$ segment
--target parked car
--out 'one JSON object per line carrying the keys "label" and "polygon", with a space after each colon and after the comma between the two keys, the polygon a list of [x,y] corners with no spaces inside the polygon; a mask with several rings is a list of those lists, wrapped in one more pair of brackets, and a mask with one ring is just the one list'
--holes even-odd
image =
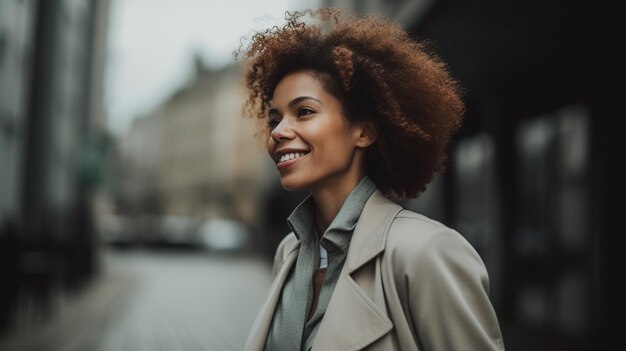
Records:
{"label": "parked car", "polygon": [[101,214],[96,217],[96,226],[99,238],[103,243],[114,246],[129,246],[135,244],[135,230],[132,219],[126,216],[115,214]]}
{"label": "parked car", "polygon": [[231,253],[247,251],[251,240],[251,234],[248,228],[243,224],[235,220],[222,218],[216,218],[207,220],[199,227],[197,239],[202,246],[212,252]]}
{"label": "parked car", "polygon": [[161,217],[158,223],[158,232],[155,239],[156,239],[154,243],[175,246],[194,246],[197,241],[196,237],[198,229],[199,223],[197,219],[191,217],[172,215],[166,215],[168,216]]}

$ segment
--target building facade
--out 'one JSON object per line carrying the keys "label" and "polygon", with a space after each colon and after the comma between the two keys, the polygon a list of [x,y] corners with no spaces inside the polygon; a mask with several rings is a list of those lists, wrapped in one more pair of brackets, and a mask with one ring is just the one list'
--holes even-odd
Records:
{"label": "building facade", "polygon": [[[164,216],[183,216],[201,220],[216,217],[225,217],[239,220],[252,227],[259,226],[258,208],[260,191],[266,181],[268,162],[259,139],[255,135],[257,126],[254,120],[241,118],[241,108],[244,98],[239,69],[233,66],[217,71],[206,69],[199,58],[195,61],[195,76],[150,114],[139,118],[134,122],[129,133],[122,141],[125,172],[131,172],[125,187],[130,203],[142,203],[131,211],[136,215],[148,213]],[[159,208],[147,208],[157,202]]]}
{"label": "building facade", "polygon": [[24,1],[10,0],[0,2],[0,281],[0,329],[16,321],[27,326],[46,315],[50,308],[51,297],[60,288],[77,286],[93,273],[97,264],[91,220],[90,198],[98,175],[99,140],[103,137],[104,116],[101,94],[108,7],[108,1]]}

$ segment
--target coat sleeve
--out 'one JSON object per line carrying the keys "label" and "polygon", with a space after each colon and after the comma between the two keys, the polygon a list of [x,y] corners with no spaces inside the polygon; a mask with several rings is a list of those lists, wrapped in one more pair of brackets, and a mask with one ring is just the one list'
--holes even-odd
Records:
{"label": "coat sleeve", "polygon": [[426,235],[424,231],[410,233],[412,237],[406,239],[413,243],[397,248],[400,259],[401,272],[396,272],[396,280],[401,279],[402,290],[398,292],[405,297],[404,307],[413,329],[413,333],[424,350],[429,351],[458,350],[504,350],[502,338],[496,315],[488,296],[489,283],[486,269],[480,257],[467,241],[455,231],[442,225],[430,229]]}

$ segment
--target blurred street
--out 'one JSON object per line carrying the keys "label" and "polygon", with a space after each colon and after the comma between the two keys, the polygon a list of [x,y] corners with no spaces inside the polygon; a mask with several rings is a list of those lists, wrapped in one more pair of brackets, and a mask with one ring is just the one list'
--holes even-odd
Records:
{"label": "blurred street", "polygon": [[65,299],[41,330],[15,331],[0,339],[0,350],[97,350],[102,351],[147,350],[243,350],[247,334],[271,282],[271,270],[266,261],[242,256],[209,255],[205,252],[165,249],[157,251],[139,250],[117,250],[105,249],[102,254],[102,273],[80,294]]}
{"label": "blurred street", "polygon": [[626,169],[620,161],[626,152],[620,121],[625,114],[626,58],[626,1],[563,1],[405,0],[386,1],[306,0],[167,0],[0,0],[0,351],[113,350],[240,350],[271,282],[271,260],[281,239],[290,231],[286,218],[308,194],[308,189],[286,192],[262,136],[267,127],[263,120],[240,118],[247,95],[242,85],[242,61],[232,55],[259,31],[284,25],[285,11],[334,7],[348,13],[380,16],[397,23],[446,65],[464,93],[466,108],[463,124],[451,142],[445,168],[417,198],[398,199],[403,207],[441,222],[462,234],[480,255],[489,274],[491,300],[502,328],[507,351],[607,350],[624,344],[626,307],[624,276]]}

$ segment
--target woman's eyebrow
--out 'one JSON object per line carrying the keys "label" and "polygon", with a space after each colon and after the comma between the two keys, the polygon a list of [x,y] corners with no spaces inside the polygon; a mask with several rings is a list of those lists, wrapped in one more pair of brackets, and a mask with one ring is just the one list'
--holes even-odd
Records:
{"label": "woman's eyebrow", "polygon": [[[313,100],[323,105],[322,101],[316,98],[309,96],[301,96],[296,98],[295,98],[288,103],[288,107],[290,108],[294,106],[296,104],[305,100]],[[272,114],[280,114],[279,109],[275,107],[271,108],[270,108],[268,112],[268,116]]]}
{"label": "woman's eyebrow", "polygon": [[291,100],[288,104],[288,106],[291,107],[296,104],[302,101],[307,100],[313,100],[323,105],[322,101],[320,101],[320,100],[310,96],[301,96]]}

